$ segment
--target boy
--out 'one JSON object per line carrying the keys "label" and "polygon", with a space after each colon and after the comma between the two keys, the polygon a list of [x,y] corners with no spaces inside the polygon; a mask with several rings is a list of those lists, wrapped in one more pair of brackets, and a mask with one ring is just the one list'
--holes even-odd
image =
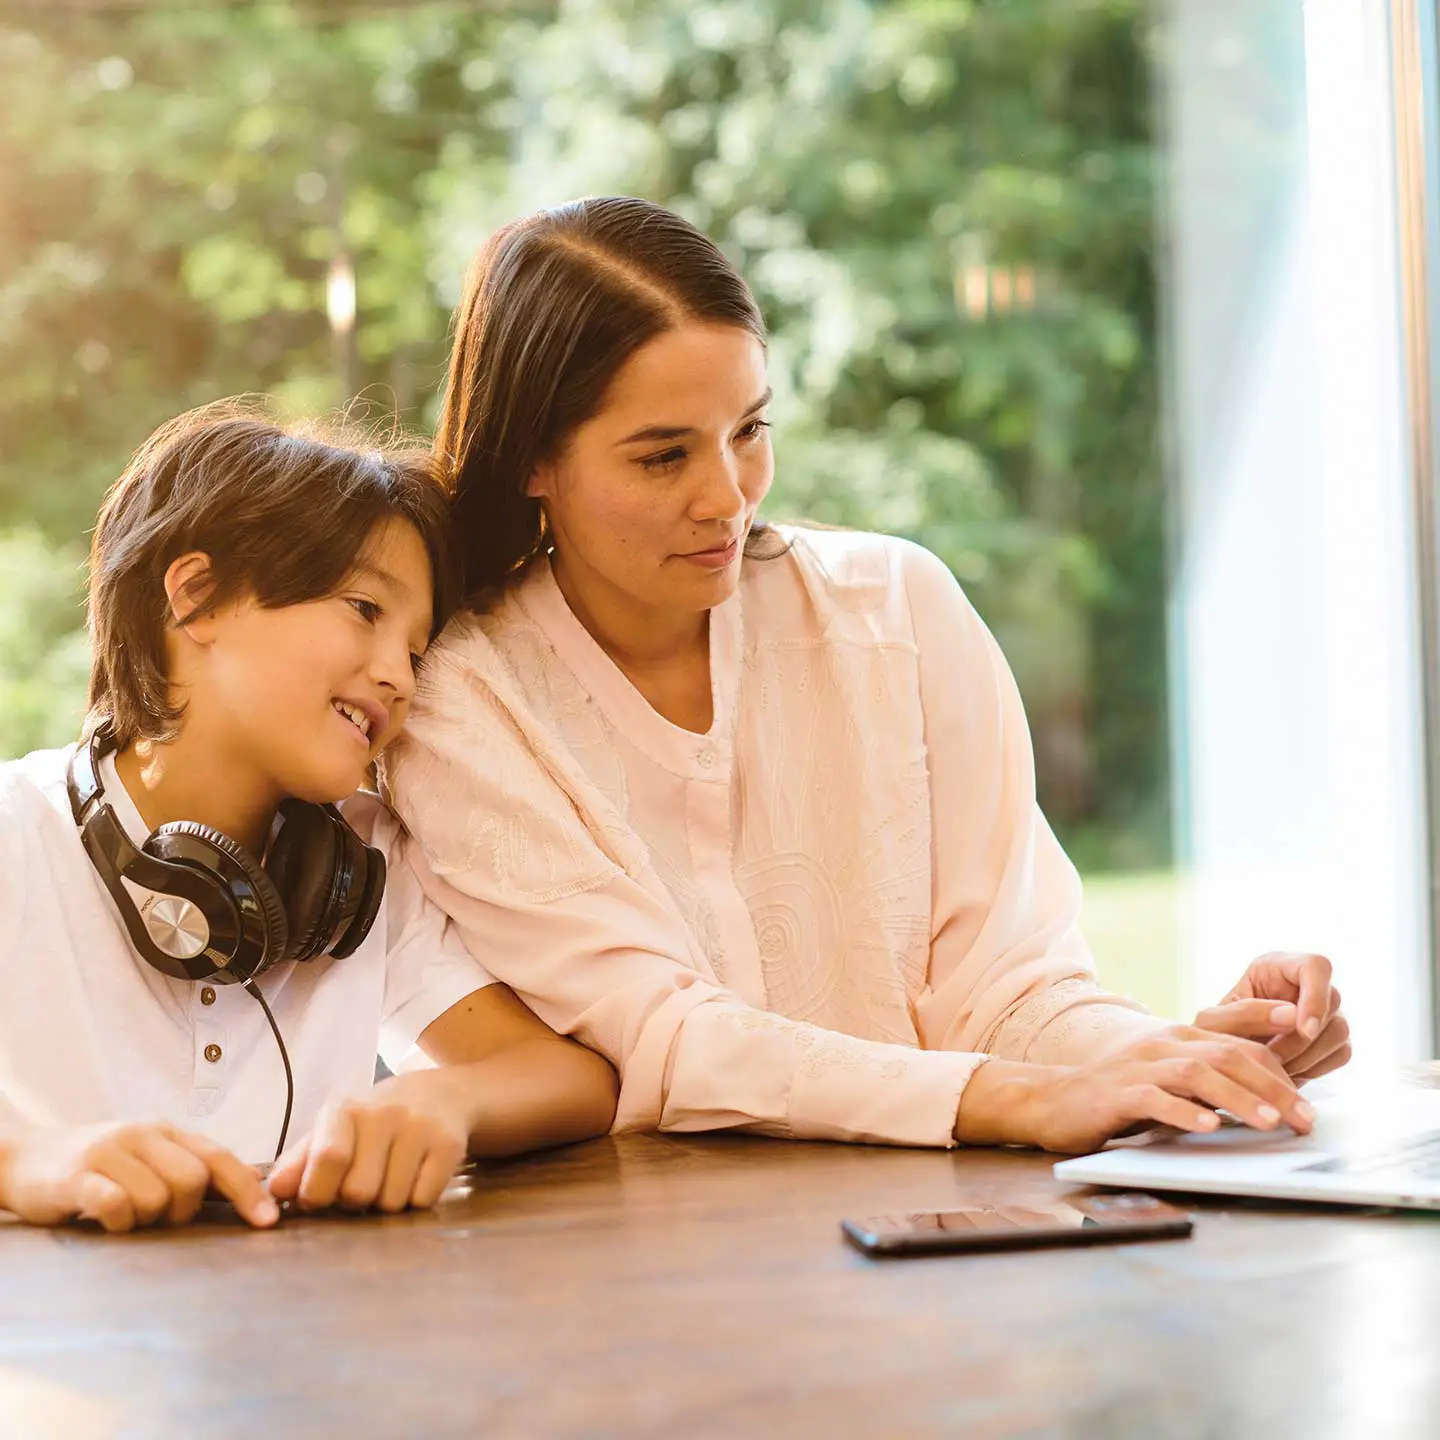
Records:
{"label": "boy", "polygon": [[[604,1134],[614,1117],[616,1078],[603,1059],[550,1031],[468,954],[413,878],[404,833],[378,800],[355,794],[407,715],[420,659],[454,604],[448,503],[427,454],[362,452],[289,431],[229,402],[173,420],[144,445],[103,502],[91,551],[89,616],[94,652],[85,741],[0,766],[0,914],[7,958],[0,968],[0,1207],[39,1225],[89,1217],[110,1230],[191,1219],[213,1186],[255,1227],[275,1223],[279,1201],[389,1210],[434,1204],[463,1155],[500,1155]],[[395,1069],[416,1046],[434,1064],[370,1085],[377,1045]],[[280,1154],[292,1112],[299,1139],[262,1183],[252,1164]]]}

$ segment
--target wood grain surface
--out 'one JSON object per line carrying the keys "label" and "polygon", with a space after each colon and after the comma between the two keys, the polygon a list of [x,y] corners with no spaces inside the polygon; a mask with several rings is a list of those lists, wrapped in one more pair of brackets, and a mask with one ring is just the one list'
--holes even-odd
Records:
{"label": "wood grain surface", "polygon": [[627,1136],[486,1167],[428,1215],[288,1219],[275,1233],[255,1234],[222,1219],[190,1229],[108,1237],[76,1226],[53,1233],[0,1224],[0,1437],[703,1436],[928,1436],[1360,1437],[1440,1435],[1440,1217],[1197,1201],[1193,1240],[874,1262],[841,1243],[841,1217],[982,1203],[1045,1203],[1065,1193],[1042,1156],[1013,1152],[931,1152],[720,1137]]}

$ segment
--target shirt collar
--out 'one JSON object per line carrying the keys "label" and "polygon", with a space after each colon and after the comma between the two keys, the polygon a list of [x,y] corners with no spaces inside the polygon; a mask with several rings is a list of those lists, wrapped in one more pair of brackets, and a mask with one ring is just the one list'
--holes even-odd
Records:
{"label": "shirt collar", "polygon": [[103,755],[98,765],[98,777],[103,788],[105,802],[110,805],[124,831],[137,846],[142,845],[151,832],[119,776],[113,752]]}
{"label": "shirt collar", "polygon": [[710,730],[704,734],[687,731],[658,713],[579,621],[560,590],[547,556],[539,559],[514,596],[522,610],[541,629],[556,654],[600,708],[609,722],[643,753],[682,777],[713,781],[728,773],[739,687],[742,640],[742,607],[739,589],[710,612],[709,641],[713,718]]}

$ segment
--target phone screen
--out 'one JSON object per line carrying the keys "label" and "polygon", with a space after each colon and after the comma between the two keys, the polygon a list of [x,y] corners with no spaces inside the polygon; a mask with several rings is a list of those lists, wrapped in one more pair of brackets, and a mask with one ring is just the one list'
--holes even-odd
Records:
{"label": "phone screen", "polygon": [[1188,1214],[1148,1195],[1125,1193],[1077,1197],[1067,1202],[1021,1205],[985,1205],[953,1210],[892,1214],[842,1222],[842,1231],[851,1243],[871,1255],[911,1254],[1066,1244],[1089,1244],[1135,1239],[1189,1236],[1193,1226]]}

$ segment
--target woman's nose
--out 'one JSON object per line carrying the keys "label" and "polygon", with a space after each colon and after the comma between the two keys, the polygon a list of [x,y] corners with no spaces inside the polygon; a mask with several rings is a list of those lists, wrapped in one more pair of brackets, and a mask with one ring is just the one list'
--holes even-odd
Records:
{"label": "woman's nose", "polygon": [[692,517],[698,520],[728,520],[744,511],[745,498],[740,479],[739,467],[734,456],[727,455],[718,458],[706,471],[703,484],[691,508]]}

